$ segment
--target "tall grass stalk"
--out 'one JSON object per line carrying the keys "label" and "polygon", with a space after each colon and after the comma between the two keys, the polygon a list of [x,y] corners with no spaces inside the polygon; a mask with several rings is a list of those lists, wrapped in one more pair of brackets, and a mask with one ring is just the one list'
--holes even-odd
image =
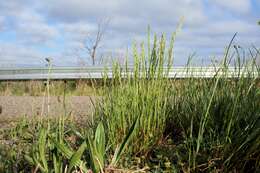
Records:
{"label": "tall grass stalk", "polygon": [[[201,119],[198,135],[197,139],[196,150],[196,154],[193,156],[195,157],[194,160],[195,161],[200,148],[200,145],[203,139],[203,133],[204,135],[206,121],[208,120],[209,112],[212,105],[212,102],[216,92],[219,81],[221,77],[222,76],[217,74],[216,81],[213,88],[212,94],[210,98],[209,103],[208,103],[206,111],[204,115]],[[221,70],[224,72],[224,76],[229,64],[227,64],[229,52],[234,39],[236,37],[236,33],[231,40],[228,46],[224,55],[222,66],[223,69]],[[231,115],[231,120],[229,121],[232,121],[232,117]],[[230,129],[230,126],[229,127]],[[194,165],[195,167],[195,164]]]}
{"label": "tall grass stalk", "polygon": [[50,58],[46,58],[46,60],[48,64],[48,72],[47,85],[46,83],[47,89],[47,114],[49,117],[50,107],[50,78],[52,66],[52,63]]}

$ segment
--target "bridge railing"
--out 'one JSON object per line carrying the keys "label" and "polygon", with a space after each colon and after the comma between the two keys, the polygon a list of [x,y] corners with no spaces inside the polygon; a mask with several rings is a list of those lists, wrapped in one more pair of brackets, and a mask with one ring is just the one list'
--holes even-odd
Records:
{"label": "bridge railing", "polygon": [[[101,79],[105,72],[103,67],[52,67],[49,74],[49,69],[46,67],[42,68],[0,68],[0,80],[42,80],[50,78],[51,79]],[[223,70],[221,67],[174,67],[169,70],[168,78],[188,78],[192,77],[199,78],[211,78],[217,75],[221,75],[225,74],[225,77],[234,78],[240,77],[242,75],[252,77],[259,77],[259,72],[256,68],[252,69],[246,68],[241,68],[229,67]],[[110,79],[112,76],[112,69],[107,69],[106,72],[107,75]],[[130,74],[134,69],[129,68]]]}

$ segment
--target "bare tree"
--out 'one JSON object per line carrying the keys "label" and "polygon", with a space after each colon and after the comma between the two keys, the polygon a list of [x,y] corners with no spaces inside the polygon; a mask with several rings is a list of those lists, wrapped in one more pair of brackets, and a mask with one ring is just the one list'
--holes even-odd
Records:
{"label": "bare tree", "polygon": [[83,39],[84,48],[87,53],[91,58],[92,62],[92,65],[95,65],[96,63],[96,56],[98,48],[100,48],[100,44],[102,40],[104,35],[109,21],[107,20],[103,21],[98,23],[98,24],[96,33],[93,35],[88,35],[84,38]]}

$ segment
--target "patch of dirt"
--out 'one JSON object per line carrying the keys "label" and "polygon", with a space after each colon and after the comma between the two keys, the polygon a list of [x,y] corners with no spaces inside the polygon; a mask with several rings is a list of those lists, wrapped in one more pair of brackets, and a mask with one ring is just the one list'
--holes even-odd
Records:
{"label": "patch of dirt", "polygon": [[[24,116],[46,116],[48,113],[48,101],[47,97],[21,96],[0,96],[0,117],[1,121],[7,120],[14,119]],[[91,96],[69,96],[65,98],[65,102],[63,101],[63,97],[56,96],[52,96],[49,100],[49,116],[55,116],[64,115],[66,109],[66,115],[70,114],[74,116],[86,116],[90,115],[93,111],[93,106],[92,101],[95,102],[98,97]]]}

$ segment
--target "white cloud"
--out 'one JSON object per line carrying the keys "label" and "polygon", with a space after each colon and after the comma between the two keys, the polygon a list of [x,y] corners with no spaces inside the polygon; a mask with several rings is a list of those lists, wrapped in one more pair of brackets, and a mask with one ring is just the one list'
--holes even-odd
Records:
{"label": "white cloud", "polygon": [[2,16],[0,16],[0,32],[4,30],[5,28],[5,18]]}
{"label": "white cloud", "polygon": [[98,25],[85,22],[79,22],[75,23],[69,23],[71,24],[66,23],[62,23],[57,26],[58,29],[62,32],[64,37],[71,40],[80,40],[87,35],[88,35],[96,31],[97,30],[97,26]]}
{"label": "white cloud", "polygon": [[[115,0],[111,1],[106,1],[78,0],[73,1],[59,0],[54,1],[48,0],[42,2],[42,9],[46,10],[46,15],[59,22],[66,22],[71,23],[81,21],[96,22],[101,19],[106,18],[111,18],[112,21],[124,21],[125,18],[127,22],[132,20],[143,21],[138,23],[145,25],[155,23],[167,24],[172,24],[179,20],[181,16],[186,16],[187,22],[191,24],[199,24],[204,21],[205,21],[206,17],[203,13],[203,4],[201,0],[194,1],[186,0],[182,1],[162,0],[148,0],[138,1],[140,0],[124,1]],[[187,16],[187,10],[190,13]],[[125,26],[128,27],[131,23]],[[123,27],[126,25],[120,25]]]}
{"label": "white cloud", "polygon": [[246,13],[250,11],[251,7],[251,0],[213,0],[213,2],[222,7],[226,8],[226,9],[241,13]]}
{"label": "white cloud", "polygon": [[59,54],[53,53],[47,53],[47,54],[36,49],[23,45],[13,44],[0,42],[0,67],[4,67],[23,66],[45,66],[46,64],[45,57],[52,57],[53,59],[53,65],[61,65],[65,66],[72,65],[76,65],[77,61],[77,59],[73,57],[69,56],[63,56],[62,54],[58,53]]}
{"label": "white cloud", "polygon": [[41,1],[42,9],[46,9],[47,15],[55,20],[63,21],[68,22],[77,22],[81,20],[88,20],[86,19],[97,17],[97,13],[99,17],[100,16],[104,17],[104,16],[109,14],[110,13],[115,13],[115,12],[119,3],[120,5],[122,1],[117,0],[109,1],[105,1],[99,2],[101,1],[81,0],[72,0],[74,1],[59,0],[53,1],[51,0]]}
{"label": "white cloud", "polygon": [[[22,49],[27,50],[34,50],[27,52],[34,57],[37,52],[37,56],[48,53],[36,49],[32,49],[32,45],[45,48],[51,47],[55,50],[53,54],[59,63],[75,61],[68,58],[66,60],[62,57],[66,52],[70,52],[79,47],[82,47],[82,39],[87,35],[93,36],[96,32],[97,24],[101,19],[110,19],[106,34],[102,44],[102,52],[121,52],[127,48],[133,40],[146,40],[146,29],[149,23],[155,33],[166,32],[167,36],[176,29],[177,23],[182,16],[185,17],[184,24],[181,34],[177,36],[176,47],[176,54],[179,58],[178,62],[185,61],[181,59],[194,51],[198,51],[198,56],[206,56],[210,54],[221,53],[224,47],[229,41],[235,32],[238,32],[237,41],[248,45],[252,42],[257,45],[260,45],[260,35],[259,26],[252,22],[251,5],[251,0],[219,0],[207,1],[207,3],[203,0],[142,0],[123,1],[119,0],[96,1],[90,0],[76,0],[72,1],[62,0],[48,0],[42,1],[22,0],[9,0],[0,3],[0,14],[4,20],[0,18],[0,31],[3,21],[8,24],[8,30],[14,32],[16,36],[16,40],[11,43],[15,49],[18,44],[23,45],[17,49],[21,53],[13,56],[20,56],[26,58]],[[12,50],[9,47],[4,53],[11,59],[7,52]],[[27,58],[29,63],[31,58]],[[8,22],[5,21],[8,17]]]}
{"label": "white cloud", "polygon": [[41,54],[36,50],[34,50],[25,46],[18,45],[5,43],[0,43],[0,57],[1,61],[0,66],[14,66],[18,64],[28,64],[29,61],[31,65],[36,64],[41,64],[42,60],[41,59]]}
{"label": "white cloud", "polygon": [[47,43],[48,44],[53,41],[57,36],[58,38],[58,31],[53,27],[41,22],[32,22],[25,21],[18,23],[16,27],[16,32],[19,40],[24,43],[32,44],[36,44],[43,45]]}
{"label": "white cloud", "polygon": [[47,23],[47,22],[43,17],[38,14],[34,12],[26,11],[25,11],[18,16],[16,16],[16,18],[17,22],[15,26],[15,31],[16,31],[19,38],[17,38],[22,40],[20,41],[27,43],[40,44],[44,44],[50,42],[57,37],[58,37],[59,34],[56,28]]}
{"label": "white cloud", "polygon": [[51,26],[48,22],[43,16],[27,6],[26,7],[26,2],[30,2],[29,0],[25,0],[23,4],[21,1],[12,0],[10,1],[3,1],[5,2],[0,5],[0,10],[2,15],[8,17],[9,26],[9,31],[11,31],[15,32],[18,41],[22,43],[35,44],[44,44],[50,42],[58,36],[58,32],[55,27]]}

